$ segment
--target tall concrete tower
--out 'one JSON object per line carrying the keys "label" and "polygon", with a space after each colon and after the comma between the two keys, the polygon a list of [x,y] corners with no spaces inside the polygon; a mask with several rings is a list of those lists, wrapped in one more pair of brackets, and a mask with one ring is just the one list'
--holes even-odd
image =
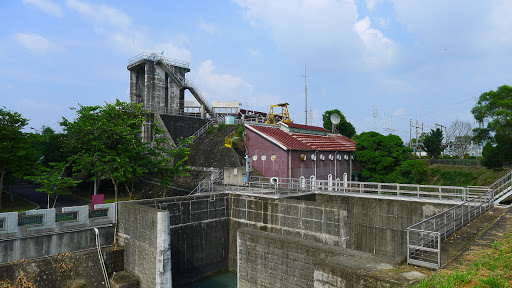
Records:
{"label": "tall concrete tower", "polygon": [[[188,62],[170,59],[155,53],[143,53],[129,60],[127,68],[130,72],[130,101],[133,103],[142,103],[144,109],[151,112],[143,128],[143,137],[145,141],[152,141],[152,123],[159,122],[165,122],[170,134],[173,134],[170,127],[177,127],[184,124],[179,122],[191,123],[195,121],[189,117],[177,122],[178,117],[183,117],[190,116],[185,113],[184,106],[185,90],[189,90],[199,103],[201,108],[200,108],[202,123],[208,118],[213,118],[216,116],[211,105],[193,82],[185,78],[185,74],[190,71]],[[189,127],[188,131],[195,132],[193,127]],[[186,133],[177,133],[181,136],[187,136]]]}

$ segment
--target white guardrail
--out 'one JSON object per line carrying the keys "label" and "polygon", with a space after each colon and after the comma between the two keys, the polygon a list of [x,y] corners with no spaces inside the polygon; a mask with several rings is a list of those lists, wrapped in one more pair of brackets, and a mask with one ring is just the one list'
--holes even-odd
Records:
{"label": "white guardrail", "polygon": [[90,210],[89,206],[80,206],[64,207],[58,213],[55,208],[47,209],[32,210],[22,213],[14,212],[0,213],[0,241],[7,238],[27,236],[42,233],[48,233],[79,229],[89,229],[92,227],[114,223],[116,214],[116,206],[113,202],[108,204],[96,204],[94,210]]}

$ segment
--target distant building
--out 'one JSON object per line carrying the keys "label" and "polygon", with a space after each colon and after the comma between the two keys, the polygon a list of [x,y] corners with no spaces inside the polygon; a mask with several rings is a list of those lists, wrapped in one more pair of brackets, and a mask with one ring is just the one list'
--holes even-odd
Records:
{"label": "distant building", "polygon": [[354,165],[353,153],[356,149],[355,141],[339,134],[334,134],[321,127],[281,122],[277,125],[253,124],[245,124],[246,130],[246,144],[248,156],[251,160],[252,166],[266,177],[292,178],[326,180],[337,181],[350,181]]}

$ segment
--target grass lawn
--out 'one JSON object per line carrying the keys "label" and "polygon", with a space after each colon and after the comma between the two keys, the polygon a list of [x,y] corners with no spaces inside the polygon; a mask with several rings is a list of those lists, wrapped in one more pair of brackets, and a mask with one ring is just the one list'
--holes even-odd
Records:
{"label": "grass lawn", "polygon": [[416,287],[426,288],[435,287],[512,287],[512,232],[502,236],[500,240],[495,242],[490,249],[473,250],[469,252],[468,256],[461,265],[451,270],[441,271],[429,278],[421,281]]}
{"label": "grass lawn", "polygon": [[37,208],[37,205],[31,202],[29,202],[21,198],[14,196],[13,195],[14,201],[15,202],[11,202],[10,195],[6,192],[2,193],[2,208],[0,212],[23,212],[29,210],[31,210]]}

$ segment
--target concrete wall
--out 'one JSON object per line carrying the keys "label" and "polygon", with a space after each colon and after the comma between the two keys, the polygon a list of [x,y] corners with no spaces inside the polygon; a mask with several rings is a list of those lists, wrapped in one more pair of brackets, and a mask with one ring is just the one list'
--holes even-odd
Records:
{"label": "concrete wall", "polygon": [[171,275],[170,259],[171,255],[170,250],[170,244],[169,215],[168,211],[161,210],[128,202],[119,202],[118,225],[119,244],[125,247],[125,270],[136,276],[140,279],[140,287],[170,287],[172,282]]}
{"label": "concrete wall", "polygon": [[348,228],[346,206],[342,204],[333,205],[329,203],[289,199],[275,199],[260,197],[242,195],[230,194],[230,201],[229,205],[230,209],[230,258],[229,266],[232,271],[236,270],[236,242],[237,232],[239,228],[252,228],[277,234],[292,236],[302,239],[306,239],[340,247],[346,247],[349,233]]}
{"label": "concrete wall", "polygon": [[197,131],[206,124],[206,120],[204,119],[189,117],[182,116],[164,115],[160,115],[161,118],[173,140],[175,141],[181,137],[186,138],[193,135]]}
{"label": "concrete wall", "polygon": [[347,244],[347,248],[368,252],[375,254],[401,258],[404,260],[406,256],[407,236],[406,228],[425,219],[452,207],[454,205],[448,204],[431,203],[424,201],[411,201],[415,199],[400,200],[396,199],[382,199],[350,196],[342,195],[316,194],[316,201],[323,203],[339,204],[346,205],[348,216],[349,235]]}
{"label": "concrete wall", "polygon": [[[4,264],[0,264],[0,281],[5,281],[0,284],[3,287],[12,287],[7,284],[20,288],[15,284],[17,280],[22,280],[26,281],[24,287],[29,287],[27,282],[33,284],[30,287],[105,287],[104,280],[97,251],[96,249],[89,249],[89,250],[71,253],[61,254],[54,256],[35,259]],[[102,250],[109,256],[105,258],[105,263],[106,267],[109,272],[119,271],[120,265],[118,262],[122,261],[122,250],[117,250],[121,252],[112,254],[110,247]]]}
{"label": "concrete wall", "polygon": [[187,196],[140,201],[137,203],[169,211],[170,225],[172,276],[174,285],[194,280],[215,272],[228,270],[229,237],[228,200],[228,194],[214,194]]}
{"label": "concrete wall", "polygon": [[[112,245],[114,238],[114,229],[112,225],[115,213],[113,204],[102,204],[95,207],[99,208],[108,209],[107,216],[101,217],[89,218],[89,206],[64,207],[61,212],[67,212],[74,213],[75,218],[67,221],[56,221],[56,209],[45,209],[33,210],[18,214],[17,212],[0,213],[0,220],[2,223],[0,230],[0,263],[5,263],[27,259],[55,255],[59,253],[65,253],[87,249],[95,247],[95,234],[92,227],[97,227],[100,231],[100,240],[103,245]],[[19,219],[27,225],[18,226]],[[38,221],[31,220],[30,217],[38,217]]]}
{"label": "concrete wall", "polygon": [[[51,233],[40,235],[36,235],[6,239],[0,239],[0,263],[5,263],[27,259],[55,255],[59,253],[67,253],[96,247],[95,240],[95,234],[92,228],[84,230],[71,231],[56,233]],[[102,227],[98,228],[100,232],[100,240],[102,245],[112,245],[114,238],[114,228],[110,226],[108,227]]]}
{"label": "concrete wall", "polygon": [[[327,245],[312,241],[250,229],[239,229],[238,234],[238,288],[251,287],[391,287],[400,286],[404,284],[388,277],[380,277],[378,273],[382,267],[391,267],[392,259],[352,250]],[[335,260],[336,267],[332,267],[333,263],[328,260]]]}
{"label": "concrete wall", "polygon": [[223,184],[228,185],[242,186],[245,182],[243,180],[243,172],[244,174],[246,168],[244,167],[237,167],[233,168],[224,168],[223,171]]}

